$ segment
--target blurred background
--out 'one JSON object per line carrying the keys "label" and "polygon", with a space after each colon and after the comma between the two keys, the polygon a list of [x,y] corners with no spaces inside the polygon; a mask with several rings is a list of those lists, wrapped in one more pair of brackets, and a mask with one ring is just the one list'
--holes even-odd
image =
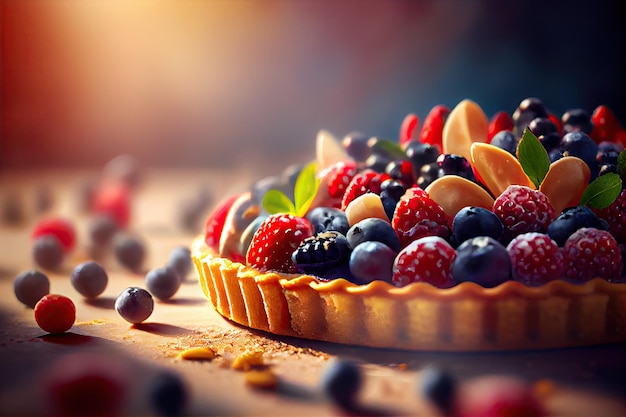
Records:
{"label": "blurred background", "polygon": [[481,0],[468,1],[252,0],[164,1],[123,0],[99,1],[37,1],[1,0],[2,43],[0,168],[99,166],[120,153],[132,153],[143,166],[192,167],[256,164],[276,172],[276,161],[306,162],[314,156],[314,136],[322,127],[341,137],[353,130],[395,139],[404,116],[416,112],[422,121],[432,106],[442,104],[452,107],[466,97],[478,102],[489,117],[500,109],[512,113],[521,100],[532,95],[541,98],[549,109],[559,116],[570,108],[583,108],[591,113],[598,104],[607,104],[624,124],[626,120],[624,2],[616,0],[554,2]]}

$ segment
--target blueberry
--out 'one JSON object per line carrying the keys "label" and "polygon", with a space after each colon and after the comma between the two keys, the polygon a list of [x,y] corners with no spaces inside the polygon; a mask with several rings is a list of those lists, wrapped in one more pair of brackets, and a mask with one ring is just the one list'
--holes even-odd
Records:
{"label": "blueberry", "polygon": [[52,235],[43,235],[34,239],[32,250],[33,261],[39,266],[45,269],[52,270],[58,269],[63,262],[64,258],[64,253],[62,245],[56,237]]}
{"label": "blueberry", "polygon": [[357,396],[361,388],[363,380],[362,371],[358,363],[355,361],[347,359],[341,359],[337,358],[329,362],[326,366],[321,376],[321,388],[325,396],[336,405],[346,410],[353,410],[357,408]]}
{"label": "blueberry", "polygon": [[406,160],[393,160],[386,165],[385,171],[391,178],[401,183],[406,187],[411,187],[414,183],[416,178],[413,165],[410,161]]}
{"label": "blueberry", "polygon": [[467,179],[471,181],[475,181],[475,177],[471,165],[468,160],[464,157],[460,155],[448,154],[443,154],[438,157],[437,162],[440,168],[444,175],[456,175]]}
{"label": "blueberry", "polygon": [[418,177],[422,166],[435,162],[440,153],[437,147],[429,144],[425,144],[414,140],[408,143],[405,149],[406,155],[413,165],[415,177]]}
{"label": "blueberry", "polygon": [[457,382],[453,375],[445,370],[433,367],[425,367],[420,373],[420,383],[419,388],[421,397],[434,405],[441,411],[444,416],[452,415],[457,388]]}
{"label": "blueberry", "polygon": [[504,232],[504,225],[498,216],[490,210],[480,207],[464,207],[457,213],[453,219],[452,226],[452,234],[451,238],[453,245],[457,246],[471,238],[482,236],[488,236],[499,241],[502,237]]}
{"label": "blueberry", "polygon": [[332,277],[327,276],[327,271],[334,272],[335,268],[348,263],[351,251],[347,239],[341,233],[334,231],[326,231],[314,235],[305,239],[293,253],[292,258],[299,272],[316,275],[322,278],[331,279]]}
{"label": "blueberry", "polygon": [[327,207],[315,207],[306,216],[314,230],[315,233],[318,233],[328,231],[336,231],[344,235],[346,234],[350,226],[347,218],[345,212],[337,208]]}
{"label": "blueberry", "polygon": [[138,271],[143,264],[146,254],[145,246],[142,240],[135,236],[123,234],[125,235],[118,235],[114,242],[114,253],[116,258],[121,265],[133,271]]}
{"label": "blueberry", "polygon": [[537,137],[554,133],[558,133],[557,128],[551,120],[547,117],[537,117],[529,123],[528,127],[533,133]]}
{"label": "blueberry", "polygon": [[397,204],[402,196],[406,192],[406,187],[401,183],[397,181],[393,180],[385,180],[381,185],[381,189],[380,196],[385,212],[390,222],[392,220]]}
{"label": "blueberry", "polygon": [[360,132],[351,132],[344,137],[342,141],[342,145],[348,154],[351,158],[358,162],[364,162],[367,158],[370,155],[371,151],[367,143],[369,138]]}
{"label": "blueberry", "polygon": [[144,321],[152,314],[154,306],[154,302],[152,297],[149,292],[144,289],[137,287],[128,287],[117,298],[115,304],[115,309],[122,318],[131,323],[139,323]]}
{"label": "blueberry", "polygon": [[417,180],[417,184],[420,188],[424,189],[431,183],[438,178],[443,175],[443,171],[440,168],[438,162],[427,164],[423,166],[420,171],[420,174]]}
{"label": "blueberry", "polygon": [[155,297],[160,300],[168,300],[177,292],[181,284],[181,279],[177,273],[177,272],[169,268],[156,268],[151,270],[146,274],[145,281],[148,291]]}
{"label": "blueberry", "polygon": [[514,127],[514,133],[520,138],[524,130],[530,123],[534,119],[538,117],[548,117],[548,113],[543,103],[540,99],[534,97],[530,97],[523,100],[522,101],[512,115],[512,119]]}
{"label": "blueberry", "polygon": [[37,303],[41,298],[49,293],[50,289],[50,283],[48,277],[43,273],[35,270],[31,270],[22,273],[15,278],[14,283],[14,291],[17,299],[22,303],[29,307],[34,308]]}
{"label": "blueberry", "polygon": [[518,144],[518,139],[513,132],[507,130],[503,130],[494,135],[491,141],[492,145],[500,148],[512,154],[512,155],[516,155],[517,148]]}
{"label": "blueberry", "polygon": [[590,134],[593,129],[593,123],[589,114],[586,110],[582,109],[572,109],[564,113],[561,119],[563,126],[563,132],[567,133],[575,131],[580,131],[585,133]]}
{"label": "blueberry", "polygon": [[168,259],[166,266],[167,267],[174,270],[177,274],[181,280],[184,280],[191,270],[193,266],[193,262],[191,256],[189,248],[182,246],[177,246],[171,250],[169,254]]}
{"label": "blueberry", "polygon": [[452,269],[454,278],[459,282],[468,281],[474,282],[485,287],[494,287],[510,279],[511,273],[511,262],[507,250],[501,243],[490,237],[485,237],[481,236],[464,241],[457,249],[457,255],[453,262]]}
{"label": "blueberry", "polygon": [[378,241],[367,241],[360,244],[354,248],[350,256],[349,264],[350,270],[355,279],[354,283],[361,284],[366,284],[375,280],[381,280],[391,282],[393,273],[392,268],[397,252],[392,249],[388,246]]}
{"label": "blueberry", "polygon": [[161,371],[154,376],[149,385],[149,398],[152,406],[157,415],[166,416],[178,416],[182,415],[188,398],[187,388],[180,376],[170,371]]}
{"label": "blueberry", "polygon": [[88,227],[88,235],[94,245],[99,246],[104,246],[108,244],[112,241],[113,237],[118,230],[118,226],[111,216],[107,215],[99,215],[91,218]]}
{"label": "blueberry", "polygon": [[105,270],[99,263],[92,261],[87,261],[76,266],[71,277],[71,282],[74,288],[82,295],[87,298],[94,298],[103,293],[107,286],[108,282],[108,276]]}
{"label": "blueberry", "polygon": [[572,235],[577,230],[584,227],[587,228],[591,227],[598,228],[599,220],[596,214],[588,206],[578,206],[564,209],[559,216],[552,221],[548,226],[547,231],[548,236],[557,243],[558,246],[563,247],[568,237]]}
{"label": "blueberry", "polygon": [[387,166],[392,159],[385,155],[378,154],[374,153],[376,154],[372,154],[366,159],[364,169],[370,169],[376,172],[384,172]]}
{"label": "blueberry", "polygon": [[401,248],[399,238],[389,222],[378,218],[366,218],[366,219],[359,221],[350,228],[346,236],[348,242],[351,248],[354,249],[359,245],[368,241],[375,241],[383,243],[394,251],[399,252]]}
{"label": "blueberry", "polygon": [[564,156],[574,156],[583,160],[589,167],[591,171],[591,176],[590,180],[594,179],[597,175],[599,169],[599,165],[597,160],[598,146],[587,134],[581,131],[574,131],[564,135],[561,140],[560,145],[560,149],[563,153]]}

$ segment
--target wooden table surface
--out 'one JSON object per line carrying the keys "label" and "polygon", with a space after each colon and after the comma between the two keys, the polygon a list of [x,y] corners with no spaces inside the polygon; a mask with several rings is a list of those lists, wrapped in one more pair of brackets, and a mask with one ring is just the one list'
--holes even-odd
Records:
{"label": "wooden table surface", "polygon": [[[81,184],[98,175],[96,170],[58,170],[27,172],[0,172],[0,202],[15,194],[21,198],[25,219],[21,224],[0,224],[0,354],[0,415],[46,415],[48,406],[44,393],[45,377],[53,365],[70,354],[95,353],[112,359],[128,372],[128,396],[123,410],[126,415],[152,415],[147,399],[147,385],[158,370],[171,369],[183,377],[191,395],[185,415],[336,415],[338,411],[320,397],[316,389],[322,371],[329,360],[336,356],[356,358],[364,362],[365,378],[362,401],[393,414],[430,415],[416,397],[420,369],[427,365],[443,365],[463,380],[486,374],[504,374],[520,376],[530,381],[551,380],[558,387],[547,400],[552,416],[626,415],[626,344],[533,352],[463,353],[414,352],[363,348],[272,336],[247,329],[229,322],[216,313],[202,294],[194,271],[187,277],[178,293],[168,302],[156,302],[153,314],[143,325],[134,327],[122,319],[113,308],[115,298],[127,286],[144,286],[144,274],[126,271],[110,256],[101,260],[109,275],[109,283],[105,292],[95,300],[87,301],[72,288],[70,280],[72,267],[89,258],[85,249],[87,214],[78,210]],[[181,228],[176,221],[181,202],[201,189],[208,189],[217,200],[225,194],[246,190],[255,172],[242,170],[236,178],[207,170],[145,170],[133,200],[132,231],[144,238],[148,251],[144,270],[165,265],[168,252],[176,245],[190,245],[196,233]],[[52,212],[72,219],[78,231],[78,246],[59,271],[46,271],[51,281],[51,292],[69,296],[77,306],[76,324],[64,335],[48,335],[37,326],[32,310],[19,303],[13,293],[13,279],[20,273],[32,268],[30,231],[41,214],[35,208],[37,189],[46,186],[53,197]],[[249,349],[262,350],[264,362],[281,381],[275,390],[263,390],[246,385],[246,373],[232,368],[234,358]],[[209,345],[218,354],[214,360],[201,362],[181,360],[178,356],[184,349]]]}

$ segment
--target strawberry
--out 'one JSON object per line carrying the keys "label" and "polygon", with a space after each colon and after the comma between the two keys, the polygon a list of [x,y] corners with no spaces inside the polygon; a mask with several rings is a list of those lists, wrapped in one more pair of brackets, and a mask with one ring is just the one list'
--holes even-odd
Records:
{"label": "strawberry", "polygon": [[328,168],[327,176],[328,190],[329,196],[333,198],[342,198],[350,182],[357,172],[356,161],[342,161]]}
{"label": "strawberry", "polygon": [[419,119],[417,115],[411,113],[406,116],[403,121],[400,128],[399,143],[404,148],[407,143],[418,138]]}
{"label": "strawberry", "polygon": [[446,239],[450,236],[450,219],[441,206],[431,199],[425,191],[418,187],[413,187],[408,189],[400,199],[396,207],[392,221],[392,226],[396,232],[400,240],[402,247],[406,247],[411,242],[425,236],[439,236]]}
{"label": "strawberry", "polygon": [[217,253],[219,250],[220,237],[229,211],[232,206],[238,198],[239,196],[235,195],[228,198],[221,202],[208,218],[205,225],[205,242],[207,246]]}
{"label": "strawberry", "polygon": [[452,263],[456,255],[454,248],[446,241],[442,238],[438,236],[428,236],[415,240],[399,252],[395,259],[393,267],[393,276],[392,280],[397,286],[401,287],[413,282],[426,282],[438,288],[447,288],[452,287],[455,283],[452,273]]}
{"label": "strawberry", "polygon": [[500,218],[511,237],[528,232],[545,232],[548,226],[555,216],[555,210],[545,194],[539,191],[526,186],[516,185],[510,185],[494,202],[492,211]]}
{"label": "strawberry", "polygon": [[608,107],[604,105],[599,105],[594,111],[591,117],[592,122],[594,127],[590,135],[593,140],[597,143],[604,142],[602,141],[614,142],[618,141],[618,136],[622,131],[622,127],[616,117]]}
{"label": "strawberry", "polygon": [[610,231],[617,241],[622,243],[626,243],[626,188],[620,191],[620,193],[613,203],[607,207],[602,209],[592,209],[599,218],[606,220],[609,225]]}
{"label": "strawberry", "polygon": [[419,137],[421,142],[435,146],[441,151],[442,149],[442,138],[443,128],[446,119],[450,112],[449,108],[443,105],[438,105],[433,107],[426,117]]}
{"label": "strawberry", "polygon": [[49,217],[51,218],[46,218],[37,223],[34,228],[31,236],[33,240],[45,235],[52,235],[57,239],[65,253],[68,253],[72,251],[76,244],[76,232],[72,223],[67,219],[59,217]]}
{"label": "strawberry", "polygon": [[528,285],[540,285],[552,280],[560,278],[563,268],[563,254],[555,241],[545,234],[533,232],[518,235],[508,244],[507,249],[512,263],[514,279]]}
{"label": "strawberry", "polygon": [[342,210],[345,210],[351,201],[364,194],[370,192],[380,195],[381,189],[381,185],[385,180],[392,179],[387,173],[379,173],[372,171],[367,171],[355,175],[348,185],[343,197],[341,205]]}
{"label": "strawberry", "polygon": [[584,282],[597,277],[603,278],[608,280],[615,279],[619,279],[622,273],[623,261],[618,244],[614,237],[608,231],[592,228],[580,228],[567,239],[563,248],[565,265],[564,271],[564,278],[578,282]]}
{"label": "strawberry", "polygon": [[254,235],[246,255],[246,261],[249,266],[256,268],[262,271],[272,270],[289,273],[296,273],[296,266],[292,258],[293,253],[297,250],[300,244],[304,239],[313,235],[313,229],[309,221],[304,218],[288,213],[270,215],[260,226]]}
{"label": "strawberry", "polygon": [[501,111],[493,115],[489,122],[488,127],[488,143],[490,143],[492,138],[499,132],[504,130],[509,131],[513,131],[513,122],[511,116],[507,112]]}

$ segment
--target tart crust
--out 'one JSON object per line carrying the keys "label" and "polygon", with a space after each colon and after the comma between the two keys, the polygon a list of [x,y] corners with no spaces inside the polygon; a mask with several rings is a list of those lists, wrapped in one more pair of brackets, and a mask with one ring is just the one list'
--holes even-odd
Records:
{"label": "tart crust", "polygon": [[593,345],[626,341],[626,284],[608,282],[600,278],[578,285],[559,280],[532,288],[511,280],[494,288],[484,288],[474,283],[466,282],[449,289],[438,289],[426,283],[415,283],[399,288],[381,280],[358,286],[343,279],[324,282],[308,275],[265,272],[213,255],[200,235],[193,243],[192,256],[205,295],[221,315],[241,325],[275,334],[345,344],[382,348],[447,351],[489,351],[543,349]]}

